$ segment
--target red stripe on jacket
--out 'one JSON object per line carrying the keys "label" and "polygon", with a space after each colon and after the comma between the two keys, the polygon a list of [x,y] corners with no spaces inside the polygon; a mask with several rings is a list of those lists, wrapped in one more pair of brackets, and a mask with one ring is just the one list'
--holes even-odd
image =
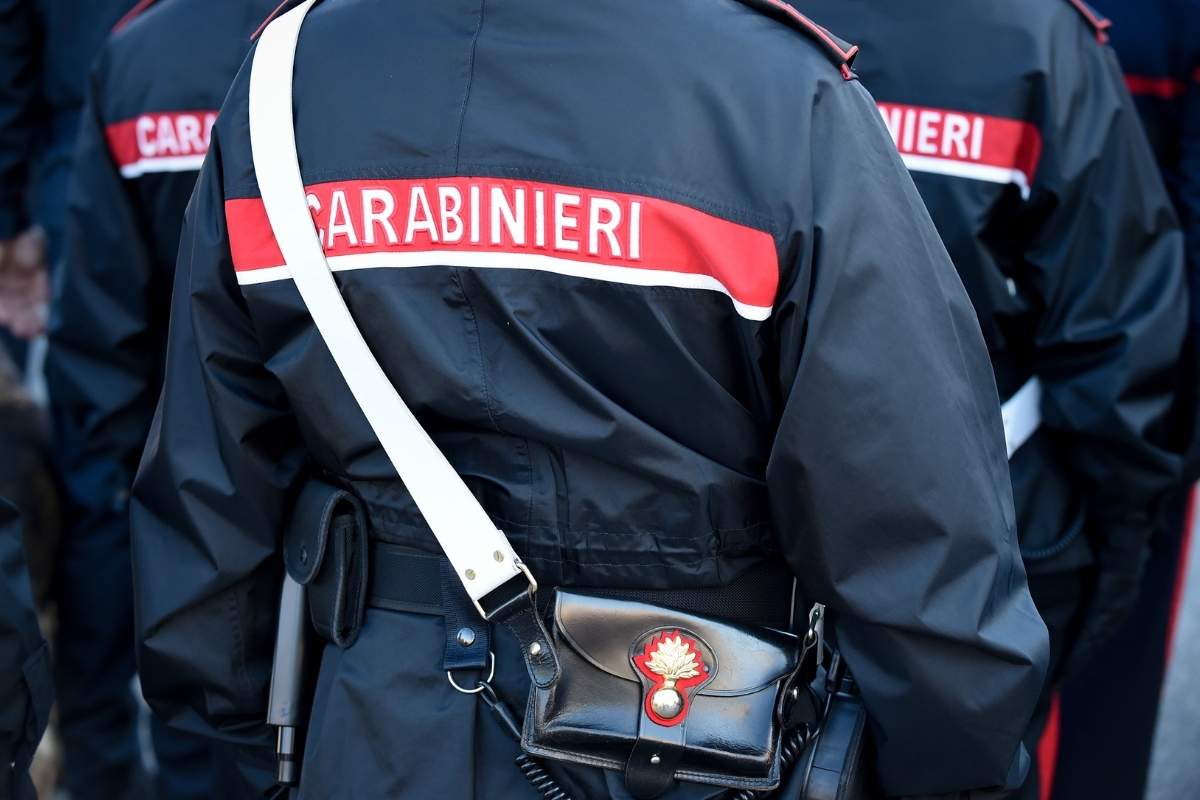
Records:
{"label": "red stripe on jacket", "polygon": [[[335,181],[307,186],[308,203],[326,253],[330,257],[376,254],[410,255],[443,252],[498,255],[497,264],[512,265],[514,255],[548,257],[568,264],[680,274],[713,279],[737,301],[760,308],[773,305],[778,283],[778,259],[772,234],[724,219],[681,204],[652,197],[528,181],[481,177]],[[239,273],[283,265],[283,257],[273,235],[261,198],[226,200],[225,208],[234,266]]]}

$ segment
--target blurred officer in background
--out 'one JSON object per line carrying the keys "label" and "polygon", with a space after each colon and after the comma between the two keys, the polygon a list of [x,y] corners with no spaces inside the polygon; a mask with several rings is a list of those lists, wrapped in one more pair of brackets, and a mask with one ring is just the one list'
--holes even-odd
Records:
{"label": "blurred officer in background", "polygon": [[[1061,734],[1053,792],[1056,800],[1081,800],[1102,796],[1140,798],[1144,794],[1176,614],[1187,568],[1181,559],[1192,531],[1185,518],[1191,486],[1200,471],[1197,430],[1193,427],[1183,487],[1165,503],[1161,522],[1151,541],[1151,554],[1136,605],[1127,620],[1081,672],[1065,683],[1061,696]],[[1185,419],[1196,419],[1200,348],[1200,0],[1093,0],[1093,6],[1113,22],[1109,34],[1183,230],[1191,302],[1190,359],[1192,374],[1180,406]],[[1051,741],[1043,752],[1054,752]]]}
{"label": "blurred officer in background", "polygon": [[[74,800],[118,797],[138,770],[137,707],[129,686],[135,672],[128,496],[160,388],[171,286],[183,212],[205,154],[217,110],[258,26],[276,4],[270,0],[163,0],[142,4],[101,49],[90,78],[70,193],[65,254],[55,285],[46,371],[68,503],[59,575],[58,691],[66,759],[66,782]],[[230,797],[230,790],[215,789],[216,769],[224,764],[203,738],[170,730],[155,717],[152,728],[160,798]]]}
{"label": "blurred officer in background", "polygon": [[45,409],[34,402],[25,390],[18,370],[6,351],[0,348],[0,454],[0,495],[14,505],[21,516],[26,561],[34,594],[35,605],[41,611],[52,604],[53,579],[61,530],[60,492],[55,474],[48,416]]}
{"label": "blurred officer in background", "polygon": [[[920,0],[906,5],[903,14],[879,0],[800,0],[799,9],[857,39],[864,54],[857,67],[937,226],[978,313],[1008,417],[1012,479],[1020,538],[1033,596],[1051,632],[1051,679],[1026,744],[1036,743],[1055,682],[1087,661],[1134,604],[1160,501],[1179,481],[1183,436],[1171,417],[1188,314],[1181,234],[1114,56],[1104,43],[1106,23],[1083,4],[1069,0],[1020,0],[1002,5],[982,0]],[[1037,780],[1028,781],[1026,795],[1036,797]]]}
{"label": "blurred officer in background", "polygon": [[[1184,235],[1188,275],[1193,297],[1200,295],[1200,3],[1196,0],[1097,0],[1092,4],[1112,22],[1108,32],[1125,74],[1126,84],[1132,95],[1168,190],[1181,219]],[[1200,304],[1192,303],[1192,337],[1200,335]]]}
{"label": "blurred officer in background", "polygon": [[34,800],[36,796],[27,773],[35,751],[47,724],[53,699],[53,686],[47,645],[39,629],[23,552],[18,510],[0,497],[0,800]]}
{"label": "blurred officer in background", "polygon": [[[397,389],[544,585],[635,590],[721,588],[751,571],[794,569],[805,595],[825,603],[874,725],[880,778],[891,795],[1016,785],[1028,765],[1019,743],[1042,682],[1047,643],[1020,566],[994,380],[970,304],[868,95],[851,74],[852,51],[781,3],[622,0],[610,3],[367,0],[316,4],[300,33],[294,79],[296,130],[308,204],[351,311]],[[403,564],[440,551],[313,327],[268,223],[250,151],[248,67],[240,73],[222,109],[181,240],[164,389],[134,490],[133,539],[143,689],[153,707],[182,726],[265,749],[272,737],[263,720],[282,562],[280,536],[297,488],[314,474],[345,487],[366,502],[375,552]],[[533,798],[536,793],[513,764],[517,748],[490,714],[447,682],[442,655],[456,639],[439,614],[391,612],[365,587],[368,609],[352,646],[326,645],[304,750],[300,797]],[[495,689],[509,705],[522,708],[530,682],[515,638],[495,630]],[[574,798],[627,798],[621,773],[554,762]],[[664,798],[716,798],[723,790],[681,781]],[[349,592],[365,575],[336,573]]]}
{"label": "blurred officer in background", "polygon": [[[55,262],[62,249],[62,232],[66,192],[88,65],[112,28],[134,4],[134,0],[0,0],[0,328],[6,328],[20,339],[30,339],[42,333],[48,289],[47,265]],[[24,347],[0,330],[0,343],[8,344],[19,367],[24,365]]]}

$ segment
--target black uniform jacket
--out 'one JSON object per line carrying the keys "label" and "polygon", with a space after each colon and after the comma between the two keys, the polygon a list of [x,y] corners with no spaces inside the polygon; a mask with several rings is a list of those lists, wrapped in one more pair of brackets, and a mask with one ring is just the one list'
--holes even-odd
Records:
{"label": "black uniform jacket", "polygon": [[[1018,556],[997,394],[973,310],[869,95],[842,71],[842,59],[797,22],[733,0],[573,3],[550,0],[361,0],[318,4],[300,34],[295,73],[297,139],[309,204],[345,299],[389,377],[544,585],[717,586],[764,560],[787,559],[808,596],[825,602],[872,714],[883,778],[893,793],[999,785],[1012,777],[1022,731],[1042,682],[1047,645]],[[248,135],[246,66],[222,108],[180,242],[164,389],[135,487],[133,533],[142,683],[153,706],[178,724],[255,744],[269,737],[262,725],[281,563],[280,534],[297,483],[316,473],[345,483],[370,504],[375,536],[437,553],[437,547],[348,391],[284,267],[256,186]],[[371,609],[352,648],[326,648],[306,743],[301,797],[533,797],[511,760],[517,749],[475,699],[454,692],[442,671],[441,618]],[[514,642],[496,634],[496,686],[520,708],[528,682]],[[580,796],[624,796],[621,775],[582,768],[571,774]],[[682,784],[669,797],[714,797],[715,789]]]}
{"label": "black uniform jacket", "polygon": [[1181,396],[1182,413],[1193,421],[1190,446],[1184,466],[1186,482],[1200,478],[1200,3],[1195,0],[1156,0],[1149,2],[1130,0],[1102,0],[1093,4],[1112,20],[1111,43],[1120,60],[1126,80],[1182,224],[1191,302],[1190,320],[1192,352],[1190,393]]}
{"label": "black uniform jacket", "polygon": [[47,374],[72,525],[83,531],[107,525],[128,526],[128,495],[160,390],[172,279],[184,210],[208,146],[210,130],[226,92],[250,44],[250,35],[274,5],[270,0],[162,0],[123,24],[102,49],[92,72],[76,153],[68,209],[66,257],[55,284]]}
{"label": "black uniform jacket", "polygon": [[[1186,242],[1188,272],[1193,298],[1200,297],[1200,3],[1195,0],[1094,0],[1093,5],[1112,21],[1111,43],[1120,60],[1127,86],[1133,97],[1182,223]],[[1193,336],[1200,340],[1200,304],[1192,302]]]}
{"label": "black uniform jacket", "polygon": [[1170,422],[1188,310],[1179,227],[1113,53],[1104,43],[1106,24],[1086,6],[1069,0],[1024,0],[1000,5],[980,0],[919,0],[900,14],[872,0],[802,0],[798,8],[858,41],[864,52],[855,67],[872,94],[973,301],[990,352],[1001,397],[1006,399],[1035,374],[1043,385],[1042,428],[1012,458],[1012,477],[1020,536],[1030,571],[1075,568],[1091,560],[1091,545],[1122,547],[1126,558],[1137,560],[1158,498],[1177,481],[1185,435]]}
{"label": "black uniform jacket", "polygon": [[19,515],[12,505],[0,497],[0,800],[34,798],[35,794],[29,781],[28,770],[35,751],[47,724],[53,699],[53,685],[47,645],[39,629],[23,550]]}

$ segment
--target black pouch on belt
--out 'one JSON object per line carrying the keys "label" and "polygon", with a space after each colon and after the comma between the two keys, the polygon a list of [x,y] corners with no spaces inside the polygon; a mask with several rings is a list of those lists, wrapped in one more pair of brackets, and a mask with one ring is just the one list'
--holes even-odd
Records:
{"label": "black pouch on belt", "polygon": [[561,663],[561,675],[552,685],[532,687],[521,743],[526,751],[542,757],[625,771],[627,789],[637,798],[654,798],[677,780],[767,792],[780,784],[783,723],[789,686],[800,677],[803,643],[791,633],[729,622],[654,605],[559,590],[555,606],[551,640]]}
{"label": "black pouch on belt", "polygon": [[302,489],[295,504],[284,542],[285,565],[289,575],[306,588],[312,624],[319,635],[340,647],[349,647],[355,640],[361,627],[365,608],[368,567],[368,537],[367,520],[362,502],[348,491],[318,480],[311,480]]}

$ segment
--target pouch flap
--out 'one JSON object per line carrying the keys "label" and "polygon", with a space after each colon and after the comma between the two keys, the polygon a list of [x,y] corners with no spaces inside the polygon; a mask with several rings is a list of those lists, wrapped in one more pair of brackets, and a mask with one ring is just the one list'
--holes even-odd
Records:
{"label": "pouch flap", "polygon": [[800,640],[792,634],[767,628],[756,628],[694,615],[655,605],[561,590],[557,592],[555,608],[556,627],[566,643],[596,667],[616,677],[633,682],[639,681],[631,657],[631,648],[649,632],[659,629],[676,629],[699,638],[711,649],[716,673],[697,693],[701,695],[739,695],[756,691],[788,675],[796,668],[800,652]]}
{"label": "pouch flap", "polygon": [[284,539],[284,551],[285,565],[289,575],[301,585],[308,585],[318,573],[325,557],[331,528],[337,515],[361,516],[361,508],[358,499],[345,490],[318,480],[310,480],[301,490],[296,500]]}

